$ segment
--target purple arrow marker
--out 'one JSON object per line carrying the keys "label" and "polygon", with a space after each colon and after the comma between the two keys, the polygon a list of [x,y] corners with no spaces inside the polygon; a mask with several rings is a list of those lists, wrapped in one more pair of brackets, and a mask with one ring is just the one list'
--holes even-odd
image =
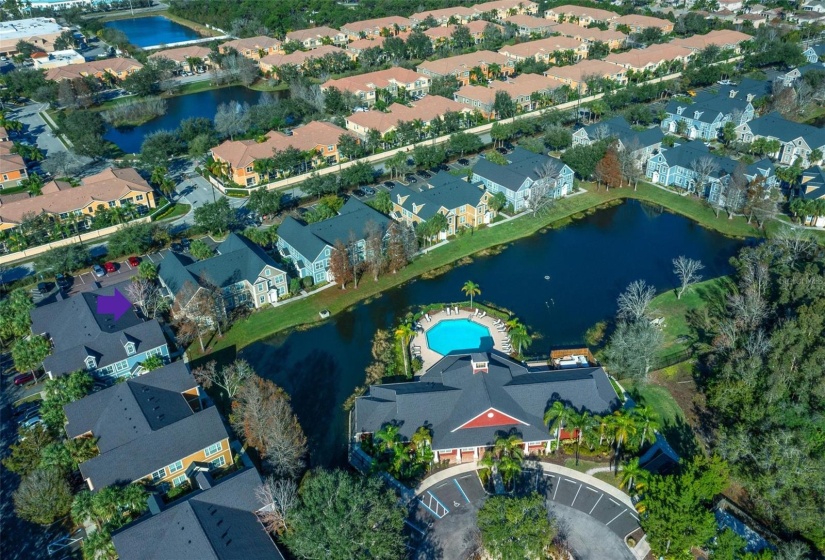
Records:
{"label": "purple arrow marker", "polygon": [[97,314],[113,314],[115,322],[120,319],[132,306],[131,302],[116,288],[112,296],[98,296],[97,303]]}

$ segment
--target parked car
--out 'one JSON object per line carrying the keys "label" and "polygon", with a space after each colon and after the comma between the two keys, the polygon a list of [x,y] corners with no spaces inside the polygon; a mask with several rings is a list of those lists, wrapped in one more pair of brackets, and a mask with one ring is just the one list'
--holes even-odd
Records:
{"label": "parked car", "polygon": [[67,275],[57,274],[55,278],[58,286],[62,289],[68,289],[71,284],[71,276]]}
{"label": "parked car", "polygon": [[38,415],[28,419],[27,421],[21,424],[21,428],[27,429],[31,428],[36,425],[42,423],[42,418]]}
{"label": "parked car", "polygon": [[28,409],[25,413],[18,417],[18,425],[21,426],[29,420],[34,417],[39,416],[39,406],[34,408]]}
{"label": "parked car", "polygon": [[112,273],[116,272],[117,268],[117,266],[114,262],[110,261],[108,261],[103,264],[104,268],[107,273]]}
{"label": "parked car", "polygon": [[424,170],[418,173],[419,177],[423,178],[424,179],[428,179],[432,176],[431,175],[428,171]]}
{"label": "parked car", "polygon": [[171,251],[181,253],[179,252],[183,252],[183,247],[181,243],[180,243],[175,242],[170,245]]}
{"label": "parked car", "polygon": [[21,386],[27,384],[31,382],[35,379],[34,373],[29,372],[27,373],[23,373],[18,375],[14,377],[13,381],[14,385]]}
{"label": "parked car", "polygon": [[457,163],[460,165],[465,166],[471,165],[469,160],[465,158],[460,158]]}
{"label": "parked car", "polygon": [[505,155],[506,155],[510,152],[504,147],[501,147],[497,148],[497,150],[500,154]]}
{"label": "parked car", "polygon": [[106,271],[100,265],[96,264],[92,267],[93,272],[96,277],[103,277],[106,273]]}
{"label": "parked car", "polygon": [[394,183],[391,181],[386,181],[382,184],[389,189],[393,189],[394,187]]}
{"label": "parked car", "polygon": [[130,256],[127,260],[128,264],[132,267],[135,268],[139,266],[141,261],[140,257],[134,256]]}
{"label": "parked car", "polygon": [[410,174],[409,174],[405,176],[405,180],[406,182],[411,184],[413,183],[417,183],[417,179],[414,175]]}
{"label": "parked car", "polygon": [[352,194],[357,197],[362,197],[366,195],[366,193],[361,189],[357,189],[353,191]]}
{"label": "parked car", "polygon": [[375,189],[374,189],[370,187],[363,187],[363,189],[362,189],[365,194],[369,196],[375,195],[376,193]]}
{"label": "parked car", "polygon": [[29,418],[32,414],[39,410],[40,406],[38,402],[29,401],[13,409],[13,416],[20,420]]}
{"label": "parked car", "polygon": [[188,250],[189,249],[191,244],[191,240],[188,238],[181,238],[180,242],[184,249],[184,250]]}
{"label": "parked car", "polygon": [[47,294],[50,290],[51,286],[48,282],[39,282],[37,285],[36,289],[39,294],[43,295]]}

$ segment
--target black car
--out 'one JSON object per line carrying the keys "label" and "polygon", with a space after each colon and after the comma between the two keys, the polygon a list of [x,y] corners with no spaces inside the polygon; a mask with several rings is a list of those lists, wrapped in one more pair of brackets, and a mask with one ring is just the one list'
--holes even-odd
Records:
{"label": "black car", "polygon": [[179,253],[183,252],[184,248],[183,248],[182,244],[175,242],[170,245],[171,251]]}
{"label": "black car", "polygon": [[424,179],[428,179],[432,176],[431,175],[428,171],[424,170],[425,171],[421,171],[417,174],[422,178]]}
{"label": "black car", "polygon": [[394,187],[394,183],[391,181],[386,181],[383,183],[385,187],[389,189],[393,189]]}
{"label": "black car", "polygon": [[405,181],[408,183],[417,183],[417,178],[413,175],[410,174],[405,176]]}
{"label": "black car", "polygon": [[497,148],[497,150],[500,154],[505,155],[506,155],[510,152],[504,147],[501,147]]}
{"label": "black car", "polygon": [[55,278],[56,280],[56,284],[62,289],[66,289],[70,287],[71,282],[71,278],[69,275],[57,274]]}
{"label": "black car", "polygon": [[51,286],[48,282],[39,282],[36,287],[37,291],[38,292],[43,295],[47,294],[50,290]]}
{"label": "black car", "polygon": [[511,151],[514,149],[514,145],[512,143],[506,142],[503,145],[504,148]]}
{"label": "black car", "polygon": [[13,417],[19,421],[26,419],[31,416],[33,412],[39,411],[40,405],[39,403],[30,401],[19,406],[13,409]]}
{"label": "black car", "polygon": [[357,197],[362,197],[366,195],[366,193],[361,189],[355,189],[352,194]]}
{"label": "black car", "polygon": [[469,160],[465,158],[462,158],[457,161],[458,165],[467,166],[471,163],[470,162]]}
{"label": "black car", "polygon": [[183,248],[188,250],[191,244],[191,240],[188,238],[181,238],[180,242],[183,247]]}

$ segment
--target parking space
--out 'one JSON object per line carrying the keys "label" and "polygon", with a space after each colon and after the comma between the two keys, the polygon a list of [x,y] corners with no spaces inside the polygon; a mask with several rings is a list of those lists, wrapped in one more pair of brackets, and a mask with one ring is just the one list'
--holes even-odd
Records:
{"label": "parking space", "polygon": [[[133,267],[127,259],[112,261],[115,265],[115,270],[112,272],[107,271],[103,276],[98,277],[91,270],[74,276],[72,284],[68,292],[69,295],[95,290],[104,287],[119,283],[132,277],[137,274],[137,267]],[[164,248],[161,252],[144,255],[139,257],[141,262],[146,261],[158,265],[163,259],[171,251]]]}
{"label": "parking space", "polygon": [[544,472],[543,476],[548,499],[559,504],[576,509],[586,514],[608,528],[622,539],[640,527],[639,519],[635,511],[623,503],[618,501],[606,493],[590,485],[568,477]]}

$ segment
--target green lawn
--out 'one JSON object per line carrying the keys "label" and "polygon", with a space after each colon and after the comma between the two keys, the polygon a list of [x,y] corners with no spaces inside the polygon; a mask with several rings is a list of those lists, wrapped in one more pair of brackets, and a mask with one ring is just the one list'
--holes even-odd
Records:
{"label": "green lawn", "polygon": [[183,203],[175,203],[168,208],[161,214],[152,219],[156,221],[164,219],[172,219],[180,217],[186,215],[190,210],[191,206],[187,204]]}
{"label": "green lawn", "polygon": [[730,282],[729,277],[720,277],[707,280],[689,288],[681,298],[677,299],[676,290],[669,290],[656,296],[650,306],[651,316],[664,318],[665,324],[663,329],[664,337],[664,345],[663,354],[669,354],[688,349],[695,340],[696,334],[688,324],[688,313],[706,306],[715,306],[724,305],[724,295]]}
{"label": "green lawn", "polygon": [[649,406],[658,413],[663,425],[674,425],[684,423],[684,413],[676,401],[666,388],[648,383],[638,384],[628,379],[620,381],[625,388],[637,401]]}

